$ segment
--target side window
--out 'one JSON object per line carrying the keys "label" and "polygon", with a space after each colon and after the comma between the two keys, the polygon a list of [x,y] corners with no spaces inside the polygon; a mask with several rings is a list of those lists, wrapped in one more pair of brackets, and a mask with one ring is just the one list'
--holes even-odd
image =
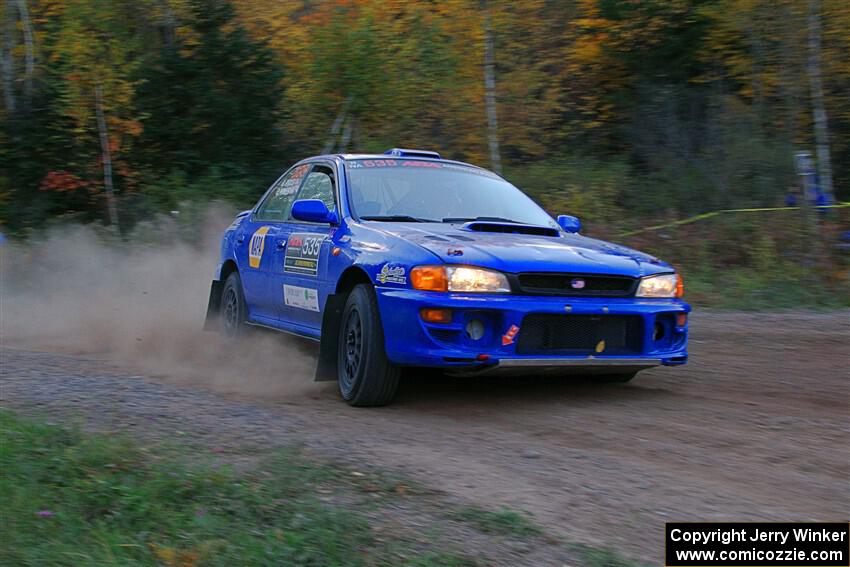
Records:
{"label": "side window", "polygon": [[274,187],[257,210],[255,218],[262,221],[283,221],[287,218],[296,193],[310,167],[308,163],[295,168],[278,180]]}
{"label": "side window", "polygon": [[335,180],[333,168],[323,165],[316,165],[308,175],[298,195],[297,199],[318,199],[324,202],[328,209],[332,211],[336,209],[335,194]]}

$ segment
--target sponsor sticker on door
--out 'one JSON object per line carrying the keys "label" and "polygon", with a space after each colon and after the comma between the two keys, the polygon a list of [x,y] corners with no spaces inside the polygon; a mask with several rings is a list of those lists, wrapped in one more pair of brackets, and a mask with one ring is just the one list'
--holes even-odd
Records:
{"label": "sponsor sticker on door", "polygon": [[317,312],[319,311],[318,296],[316,289],[288,285],[284,284],[284,294],[285,304],[290,307]]}
{"label": "sponsor sticker on door", "polygon": [[309,233],[294,233],[289,237],[285,254],[284,265],[284,271],[303,275],[316,276],[318,271],[320,254],[322,243],[325,239],[325,235],[317,235]]}
{"label": "sponsor sticker on door", "polygon": [[264,226],[257,229],[251,237],[249,249],[249,266],[252,268],[258,269],[260,266],[264,250],[265,238],[270,228],[269,226]]}

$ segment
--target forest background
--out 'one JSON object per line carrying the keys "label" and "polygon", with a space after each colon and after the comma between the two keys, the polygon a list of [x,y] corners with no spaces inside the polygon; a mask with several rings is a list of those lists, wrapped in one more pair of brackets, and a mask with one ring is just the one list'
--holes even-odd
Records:
{"label": "forest background", "polygon": [[[794,155],[809,152],[815,167],[809,179],[832,204],[850,200],[850,6],[845,0],[526,0],[519,2],[492,0],[403,1],[399,0],[2,0],[0,63],[3,96],[0,111],[0,231],[15,239],[34,239],[49,226],[71,222],[102,224],[112,238],[127,239],[139,224],[165,212],[190,227],[207,202],[224,200],[241,209],[250,207],[276,177],[297,159],[322,152],[381,152],[391,147],[420,147],[498,171],[552,212],[579,215],[588,234],[652,251],[675,263],[684,275],[690,299],[699,303],[737,307],[833,306],[850,304],[847,243],[848,209],[817,210],[803,195]],[[723,213],[680,225],[673,222],[722,209],[783,208],[794,193],[797,209]]]}

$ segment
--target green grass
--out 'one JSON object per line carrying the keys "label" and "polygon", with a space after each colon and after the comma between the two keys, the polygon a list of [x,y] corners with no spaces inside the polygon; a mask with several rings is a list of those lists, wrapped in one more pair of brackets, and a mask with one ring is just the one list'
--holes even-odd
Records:
{"label": "green grass", "polygon": [[704,268],[685,272],[684,278],[686,293],[685,299],[698,306],[750,311],[785,309],[800,309],[829,310],[850,307],[850,291],[841,280],[824,283],[824,278],[818,278],[798,267],[787,267],[781,270],[750,270],[744,269],[710,270]]}
{"label": "green grass", "polygon": [[614,551],[606,549],[601,549],[588,546],[574,546],[583,555],[585,567],[639,567],[639,564],[623,557]]}
{"label": "green grass", "polygon": [[292,451],[280,453],[251,472],[240,474],[179,454],[179,448],[154,455],[122,438],[89,434],[23,420],[7,412],[0,412],[0,518],[3,528],[0,534],[0,565],[261,565],[276,564],[329,566],[340,565],[468,565],[472,562],[463,556],[433,552],[417,556],[404,541],[378,541],[364,516],[348,507],[335,506],[319,500],[317,492],[329,493],[342,482],[340,470],[311,462]]}
{"label": "green grass", "polygon": [[[363,474],[311,461],[294,450],[281,450],[243,474],[204,461],[201,448],[159,445],[151,451],[121,436],[84,434],[77,430],[37,423],[0,409],[0,565],[163,565],[176,567],[250,565],[358,566],[387,565],[468,567],[478,564],[470,555],[446,552],[439,533],[429,532],[430,547],[394,535],[378,537],[367,516],[381,513],[381,496],[392,498],[423,495],[424,488],[390,473]],[[449,518],[489,535],[546,541],[546,533],[525,514],[508,508],[492,510],[471,506],[448,511]],[[635,567],[611,551],[583,546],[573,546],[588,567]]]}
{"label": "green grass", "polygon": [[489,510],[475,506],[468,506],[453,512],[453,516],[457,519],[468,523],[484,533],[518,537],[537,536],[542,535],[542,530],[525,515],[517,511],[506,508],[501,508],[497,510]]}

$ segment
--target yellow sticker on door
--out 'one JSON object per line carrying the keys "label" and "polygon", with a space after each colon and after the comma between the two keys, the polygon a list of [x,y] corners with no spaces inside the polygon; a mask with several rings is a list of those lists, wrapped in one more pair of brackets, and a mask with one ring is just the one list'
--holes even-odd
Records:
{"label": "yellow sticker on door", "polygon": [[252,268],[259,268],[264,250],[265,237],[270,228],[269,226],[264,226],[257,229],[253,235],[252,235],[249,247],[249,266]]}

